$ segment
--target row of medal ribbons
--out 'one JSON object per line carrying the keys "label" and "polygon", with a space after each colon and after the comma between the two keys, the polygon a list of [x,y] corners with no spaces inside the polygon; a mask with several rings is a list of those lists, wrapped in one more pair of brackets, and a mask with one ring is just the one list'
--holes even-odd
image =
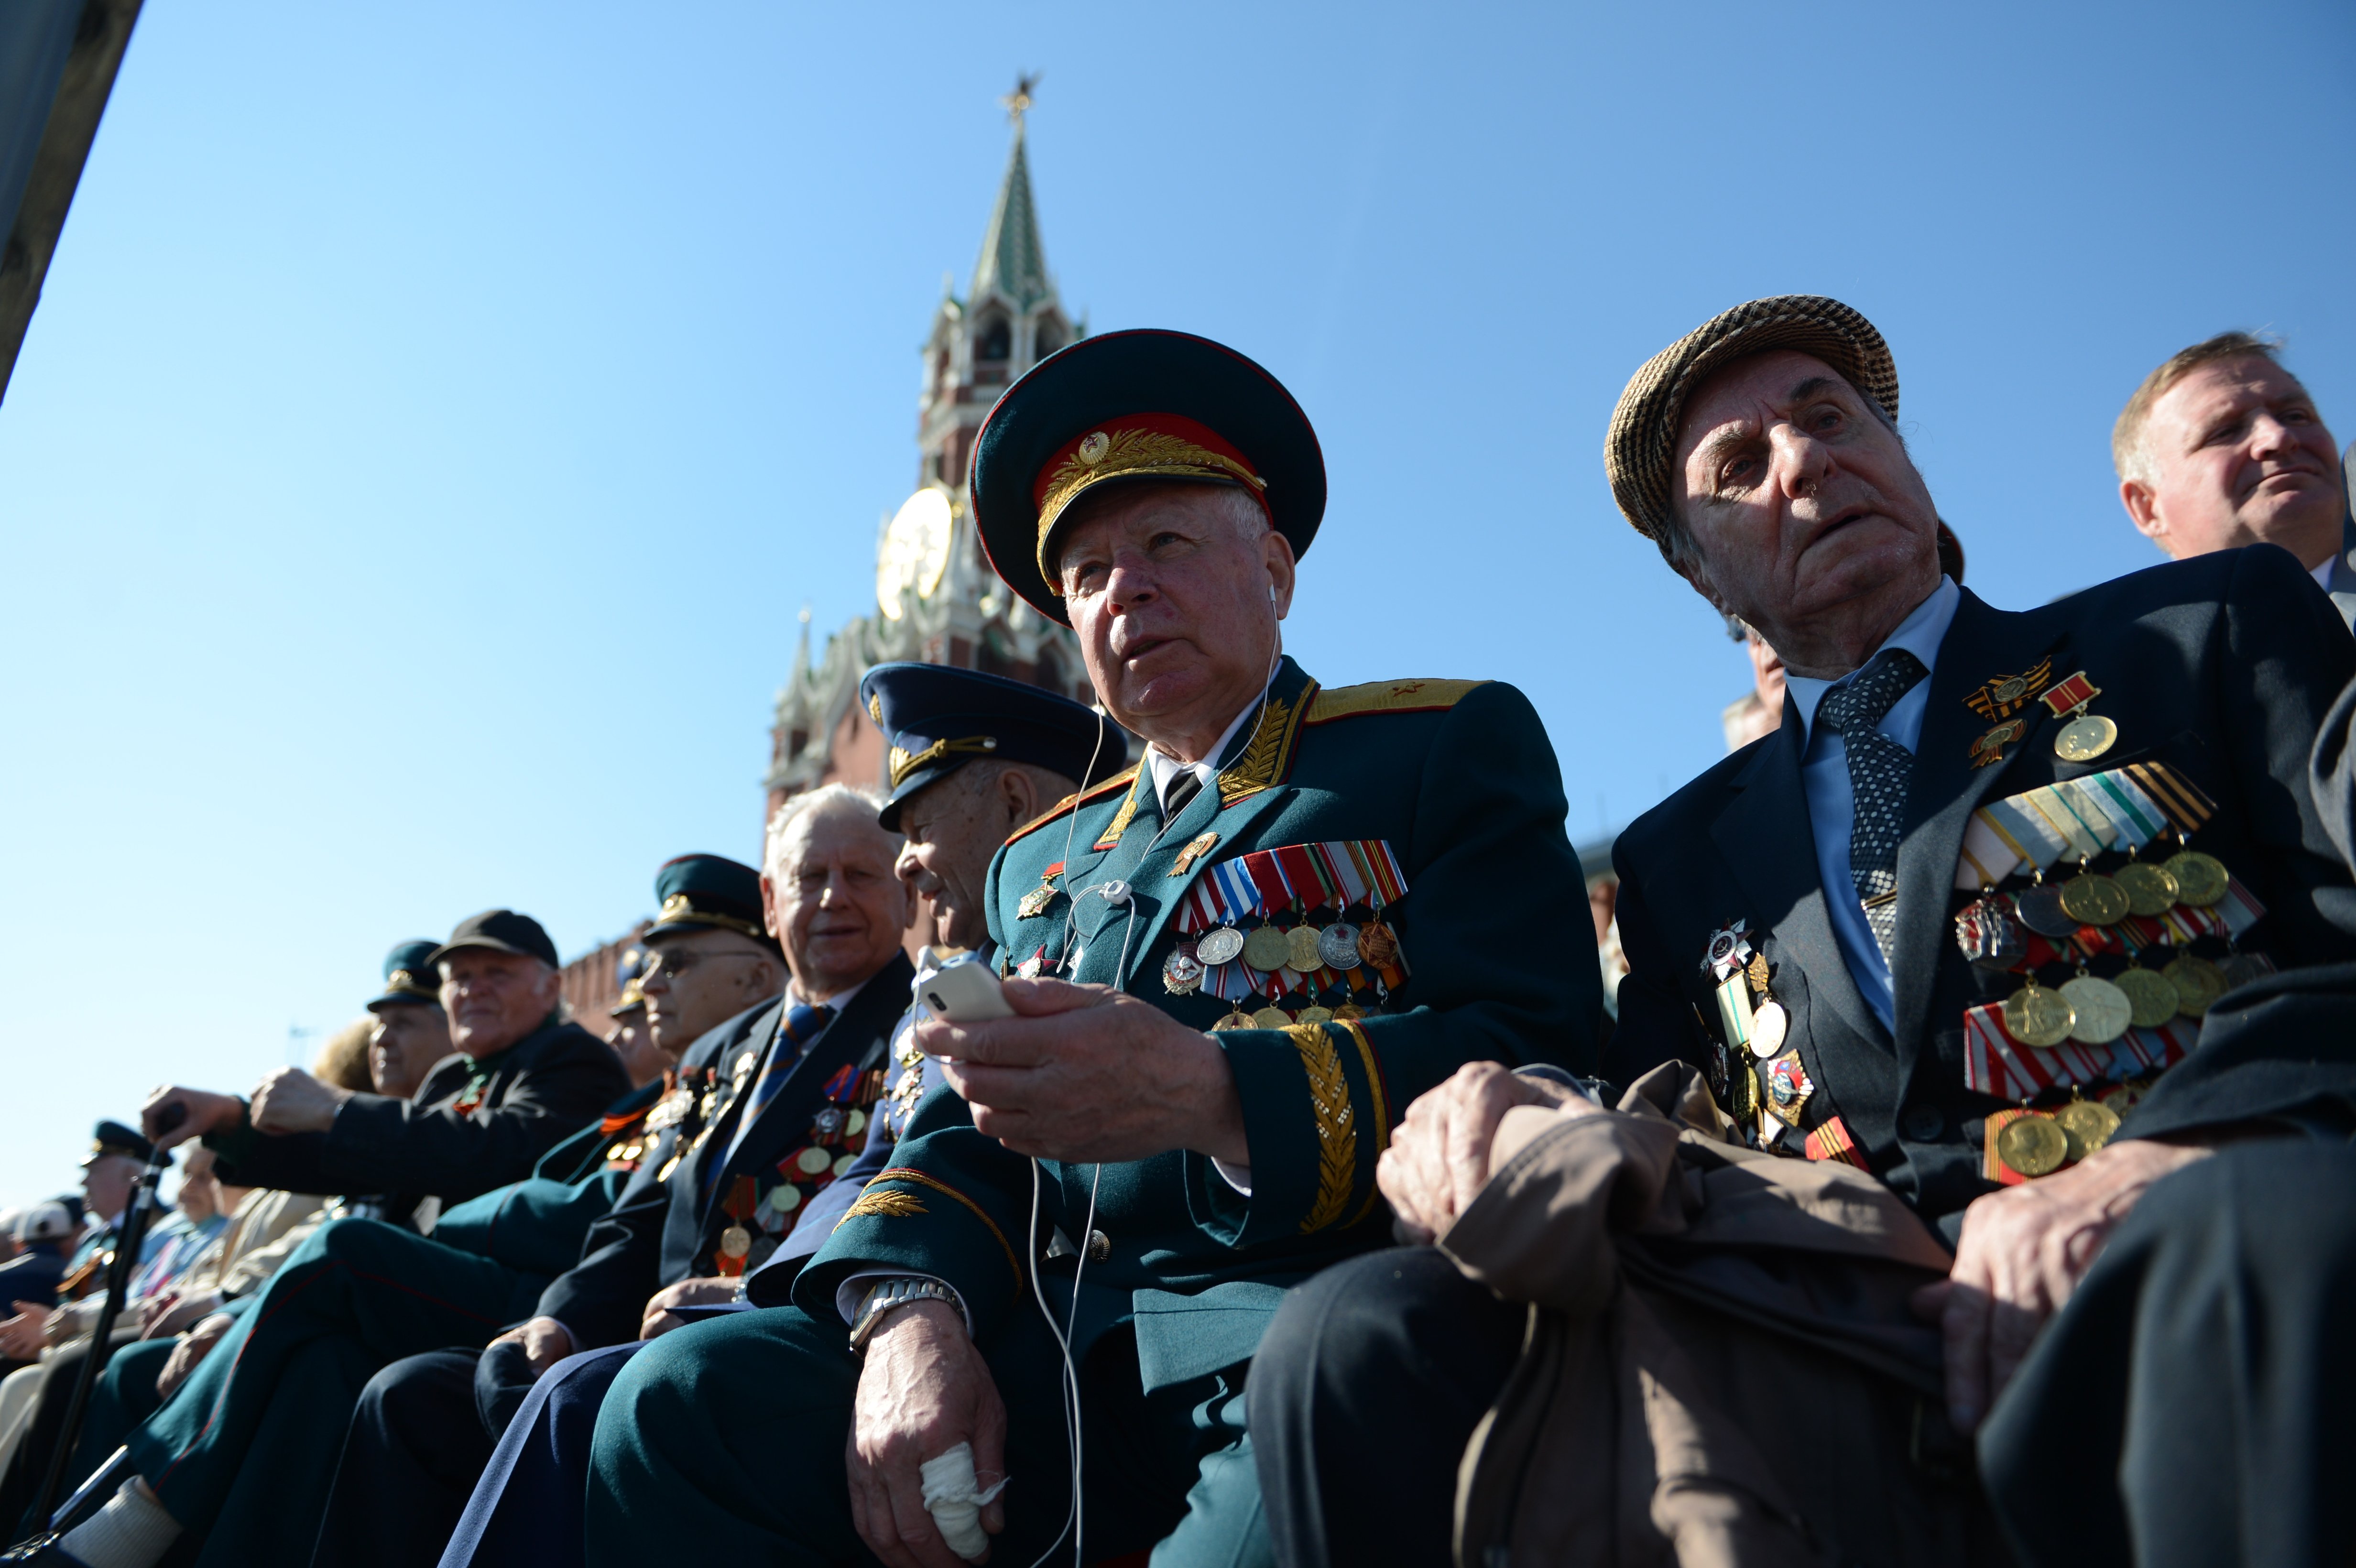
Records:
{"label": "row of medal ribbons", "polygon": [[[1258,994],[1277,1000],[1294,993],[1312,1000],[1320,991],[1371,989],[1383,997],[1407,979],[1408,970],[1396,933],[1381,916],[1386,906],[1406,895],[1408,882],[1388,843],[1379,839],[1302,844],[1255,851],[1210,866],[1189,890],[1177,914],[1178,943],[1163,966],[1164,987],[1176,994],[1200,989],[1233,1003]],[[1342,918],[1356,908],[1369,912],[1363,923]],[[1333,912],[1322,924],[1313,917],[1325,909]],[[1295,923],[1275,923],[1286,912]]]}
{"label": "row of medal ribbons", "polygon": [[[2158,1075],[2190,1050],[2199,1020],[2222,991],[2272,966],[2257,955],[2233,955],[2222,965],[2187,950],[2197,940],[2236,941],[2264,913],[2261,904],[2212,857],[2185,847],[2167,855],[2163,834],[2180,845],[2213,814],[2213,805],[2195,785],[2165,764],[2143,763],[2025,793],[1981,809],[1966,838],[1965,869],[1984,891],[1954,918],[1957,944],[1975,965],[2020,975],[2026,983],[2003,1001],[1969,1008],[1965,1017],[1966,1087],[2021,1104],[2067,1088],[2074,1098],[2052,1113],[2024,1108],[1989,1118],[1987,1141],[1991,1174],[2000,1180],[2045,1175],[2103,1146],[2119,1121],[2113,1107],[2074,1096],[2079,1088]],[[2033,869],[2034,882],[2007,896],[1992,882],[2025,866]],[[2049,882],[2044,871],[2068,856],[2076,858],[2076,874]],[[2075,976],[2049,988],[2038,973],[2059,965]],[[2126,961],[2105,978],[2091,972],[2092,961]],[[2126,862],[2097,870],[2096,855],[2124,852]]]}

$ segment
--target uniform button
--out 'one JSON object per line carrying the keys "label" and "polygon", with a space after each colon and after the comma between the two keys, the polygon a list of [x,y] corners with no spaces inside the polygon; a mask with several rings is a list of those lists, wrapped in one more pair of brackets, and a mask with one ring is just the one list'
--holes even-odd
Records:
{"label": "uniform button", "polygon": [[1946,1120],[1942,1111],[1928,1105],[1917,1105],[1904,1112],[1901,1125],[1901,1132],[1908,1140],[1918,1143],[1928,1143],[1936,1140],[1945,1129]]}

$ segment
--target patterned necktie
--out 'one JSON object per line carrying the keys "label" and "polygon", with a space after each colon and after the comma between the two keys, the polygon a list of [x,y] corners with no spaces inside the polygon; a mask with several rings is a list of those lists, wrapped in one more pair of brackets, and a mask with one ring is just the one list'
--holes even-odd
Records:
{"label": "patterned necktie", "polygon": [[1885,649],[1857,677],[1824,695],[1817,711],[1818,723],[1844,737],[1853,798],[1849,860],[1854,886],[1885,962],[1890,961],[1895,933],[1897,859],[1904,806],[1913,754],[1877,728],[1893,705],[1928,673],[1919,659],[1902,648]]}
{"label": "patterned necktie", "polygon": [[790,1003],[776,1037],[770,1042],[759,1072],[739,1111],[737,1125],[723,1157],[705,1168],[703,1182],[707,1196],[719,1173],[726,1168],[755,1121],[777,1094],[805,1052],[836,1014],[832,1007],[814,1007],[797,1001]]}

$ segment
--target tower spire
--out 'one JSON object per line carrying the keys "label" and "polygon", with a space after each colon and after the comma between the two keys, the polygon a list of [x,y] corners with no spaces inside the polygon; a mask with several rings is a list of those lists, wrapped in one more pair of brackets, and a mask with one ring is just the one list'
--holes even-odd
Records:
{"label": "tower spire", "polygon": [[1028,168],[1023,122],[1040,77],[1035,73],[1019,73],[1014,91],[1001,100],[1013,127],[1009,162],[985,235],[969,297],[978,301],[993,289],[1026,313],[1051,293]]}

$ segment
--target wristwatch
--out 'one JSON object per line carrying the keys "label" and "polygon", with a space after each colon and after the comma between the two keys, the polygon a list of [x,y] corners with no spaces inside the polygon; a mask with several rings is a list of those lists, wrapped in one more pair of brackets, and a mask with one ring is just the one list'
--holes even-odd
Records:
{"label": "wristwatch", "polygon": [[962,1311],[962,1301],[953,1288],[940,1280],[916,1276],[905,1276],[884,1280],[872,1286],[862,1300],[848,1341],[853,1353],[862,1353],[869,1340],[891,1310],[921,1300],[941,1300]]}

